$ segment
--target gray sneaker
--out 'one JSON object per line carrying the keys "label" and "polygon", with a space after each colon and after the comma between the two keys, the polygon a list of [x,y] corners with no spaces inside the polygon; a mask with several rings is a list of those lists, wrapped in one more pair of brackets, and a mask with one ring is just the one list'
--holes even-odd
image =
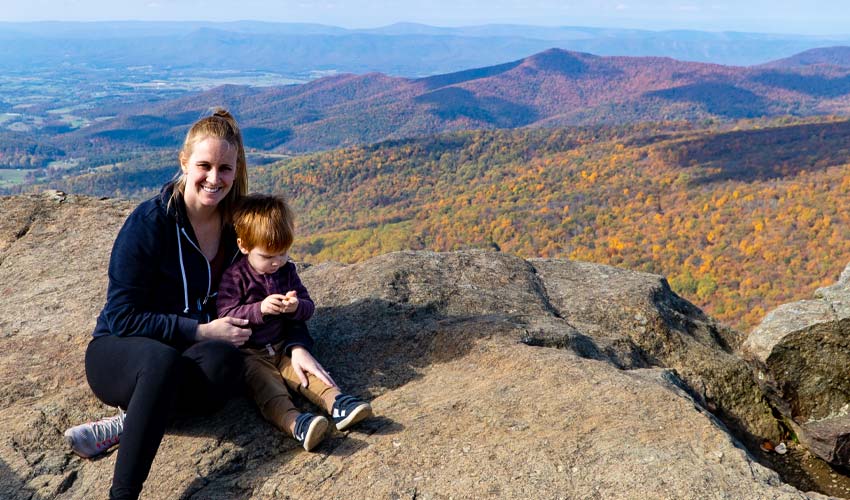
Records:
{"label": "gray sneaker", "polygon": [[75,426],[66,430],[64,434],[64,439],[74,453],[84,458],[90,458],[103,453],[113,446],[118,444],[120,439],[126,414],[119,407],[119,415]]}

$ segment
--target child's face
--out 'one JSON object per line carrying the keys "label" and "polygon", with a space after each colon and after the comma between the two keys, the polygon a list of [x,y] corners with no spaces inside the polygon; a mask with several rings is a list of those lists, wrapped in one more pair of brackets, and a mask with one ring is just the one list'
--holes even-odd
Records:
{"label": "child's face", "polygon": [[243,247],[240,240],[237,241],[241,252],[246,255],[250,266],[259,274],[272,274],[285,265],[288,259],[288,255],[286,251],[282,252],[272,252],[264,247],[257,246],[249,250]]}

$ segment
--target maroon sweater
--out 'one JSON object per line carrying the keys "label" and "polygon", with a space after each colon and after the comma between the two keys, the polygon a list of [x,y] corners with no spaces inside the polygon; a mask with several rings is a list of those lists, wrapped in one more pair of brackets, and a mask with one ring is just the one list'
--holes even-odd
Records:
{"label": "maroon sweater", "polygon": [[[288,262],[273,274],[259,274],[250,265],[247,258],[243,256],[225,270],[222,277],[217,298],[218,317],[229,316],[248,320],[252,333],[245,347],[258,348],[286,340],[284,348],[287,353],[296,344],[311,349],[313,341],[302,324],[314,314],[315,306],[306,289],[297,275],[295,264]],[[299,302],[295,312],[277,315],[263,315],[261,311],[261,303],[270,294],[285,294],[293,289],[296,293]]]}

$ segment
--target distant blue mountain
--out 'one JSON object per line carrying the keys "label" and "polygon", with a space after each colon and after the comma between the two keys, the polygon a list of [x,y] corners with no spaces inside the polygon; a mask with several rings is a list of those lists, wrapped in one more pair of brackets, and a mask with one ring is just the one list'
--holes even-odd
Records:
{"label": "distant blue mountain", "polygon": [[753,65],[784,58],[812,48],[850,44],[850,39],[806,36],[726,32],[664,31],[578,27],[548,27],[513,25],[490,25],[459,27],[438,27],[409,23],[396,24],[379,28],[355,30],[315,24],[295,24],[246,21],[224,23],[202,22],[148,22],[127,21],[80,23],[54,22],[24,23],[0,23],[0,71],[25,71],[62,65],[73,68],[117,68],[148,65],[157,70],[195,70],[200,69],[268,71],[296,75],[319,71],[365,73],[374,71],[397,76],[420,77],[497,64],[554,48],[612,56],[668,56],[679,60],[736,65]]}
{"label": "distant blue mountain", "polygon": [[162,22],[140,21],[67,22],[46,21],[25,23],[0,22],[0,37],[7,38],[4,34],[11,33],[19,35],[27,35],[34,38],[61,39],[92,39],[125,38],[166,37],[184,35],[200,29],[207,28],[228,32],[260,35],[265,34],[304,35],[310,34],[335,35],[350,33],[348,29],[318,24],[302,23],[274,23],[258,21],[215,22],[197,21],[168,21]]}

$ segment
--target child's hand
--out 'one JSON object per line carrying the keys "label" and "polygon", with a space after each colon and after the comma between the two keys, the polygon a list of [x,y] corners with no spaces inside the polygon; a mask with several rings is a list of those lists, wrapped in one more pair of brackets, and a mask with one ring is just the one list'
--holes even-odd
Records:
{"label": "child's hand", "polygon": [[266,297],[261,304],[261,312],[265,315],[276,315],[285,312],[284,307],[287,297],[281,294],[273,294]]}
{"label": "child's hand", "polygon": [[309,381],[308,374],[312,374],[319,379],[325,384],[331,387],[338,387],[330,375],[312,355],[303,346],[297,345],[291,349],[290,355],[291,361],[291,367],[295,372],[301,383],[302,387],[308,387]]}
{"label": "child's hand", "polygon": [[295,312],[298,306],[299,302],[295,291],[290,291],[284,296],[283,305],[281,312],[288,313]]}

